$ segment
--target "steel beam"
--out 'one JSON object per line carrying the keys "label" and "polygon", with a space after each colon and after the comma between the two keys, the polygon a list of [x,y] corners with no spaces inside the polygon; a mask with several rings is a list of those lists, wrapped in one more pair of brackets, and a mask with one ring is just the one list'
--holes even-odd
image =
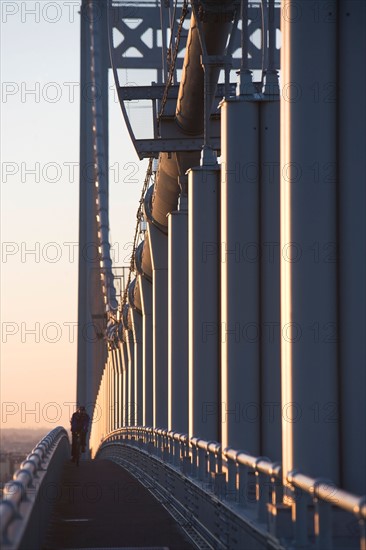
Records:
{"label": "steel beam", "polygon": [[311,3],[305,0],[288,4],[287,16],[282,19],[283,46],[281,52],[282,81],[281,106],[281,313],[283,473],[298,468],[312,476],[325,476],[339,483],[339,453],[338,337],[337,240],[337,157],[336,134],[337,107],[335,97],[326,95],[337,79],[337,15],[336,4],[318,3],[322,15],[315,18]]}
{"label": "steel beam", "polygon": [[[366,202],[366,167],[363,153],[366,149],[366,107],[365,103],[366,91],[365,61],[366,41],[366,3],[355,0],[345,0],[340,3],[338,12],[339,22],[339,48],[338,69],[339,73],[338,90],[339,95],[338,152],[339,182],[339,261],[340,271],[339,278],[340,300],[340,371],[342,407],[341,412],[342,431],[342,486],[347,490],[361,494],[366,494],[366,402],[365,398],[366,378],[366,346],[365,342],[366,326],[366,262],[365,258],[366,238],[365,208]],[[328,83],[328,92],[335,92],[334,83]]]}
{"label": "steel beam", "polygon": [[129,426],[128,419],[128,399],[129,401],[128,393],[129,381],[128,358],[127,343],[125,340],[125,334],[123,334],[124,339],[121,344],[121,348],[122,370],[123,368],[122,377],[122,397],[123,395],[122,404],[122,426]]}
{"label": "steel beam", "polygon": [[134,387],[134,398],[135,420],[135,425],[142,425],[143,417],[143,356],[142,333],[142,315],[135,309],[131,309],[132,324],[132,328],[134,343],[134,378],[135,382]]}
{"label": "steel beam", "polygon": [[118,428],[123,426],[123,373],[122,356],[122,352],[121,348],[122,344],[121,342],[119,346],[116,350],[117,364],[117,426]]}
{"label": "steel beam", "polygon": [[183,209],[169,213],[168,229],[168,348],[168,429],[183,433],[188,433],[188,218],[187,206]]}
{"label": "steel beam", "polygon": [[[92,111],[92,103],[85,93],[85,89],[91,86],[92,77],[91,72],[92,61],[91,56],[91,35],[89,27],[90,19],[87,15],[89,8],[89,2],[83,0],[81,9],[84,16],[80,18],[81,22],[80,127],[79,225],[79,272],[78,295],[78,341],[77,364],[77,400],[79,404],[87,405],[92,417],[96,398],[104,365],[107,359],[107,351],[105,341],[101,336],[105,327],[105,308],[100,277],[100,261],[98,249],[99,243],[95,204],[95,192],[93,167],[94,163]],[[99,31],[103,38],[101,47],[103,59],[101,81],[101,98],[103,111],[105,118],[103,122],[105,146],[105,159],[108,166],[108,50],[106,6],[98,0],[98,7],[101,15],[95,23],[99,27]]]}
{"label": "steel beam", "polygon": [[279,94],[270,99],[263,101],[259,104],[260,128],[260,163],[259,167],[260,187],[260,242],[258,250],[260,265],[260,362],[261,398],[261,454],[270,457],[275,461],[280,461],[282,454],[281,427],[281,391],[280,338],[280,194],[279,178],[280,174],[279,163],[280,159],[279,132],[280,109]]}
{"label": "steel beam", "polygon": [[168,423],[168,271],[167,267],[168,245],[167,236],[151,222],[148,225],[148,230],[153,272],[152,303],[153,339],[153,426],[166,427]]}
{"label": "steel beam", "polygon": [[153,332],[152,309],[152,284],[142,275],[138,275],[143,318],[142,316],[142,340],[143,348],[142,352],[143,356],[143,371],[142,375],[143,379],[143,426],[153,426]]}
{"label": "steel beam", "polygon": [[219,405],[220,399],[219,374],[219,270],[218,243],[219,239],[218,228],[218,200],[220,176],[220,169],[217,164],[212,166],[192,168],[188,173],[188,270],[189,344],[189,434],[208,440],[219,441],[220,433]]}
{"label": "steel beam", "polygon": [[224,101],[221,107],[222,135],[221,178],[221,357],[222,446],[240,449],[246,449],[250,454],[260,454],[260,425],[261,411],[259,378],[260,374],[260,298],[259,209],[259,104],[251,97],[241,96]]}
{"label": "steel beam", "polygon": [[132,330],[127,330],[125,331],[128,362],[128,399],[126,405],[127,413],[127,425],[131,426],[135,426],[135,378],[134,349],[134,341],[133,334]]}

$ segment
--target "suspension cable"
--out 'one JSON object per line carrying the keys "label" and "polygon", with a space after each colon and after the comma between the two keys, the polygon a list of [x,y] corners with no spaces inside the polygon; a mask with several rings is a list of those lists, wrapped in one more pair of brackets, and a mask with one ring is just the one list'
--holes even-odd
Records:
{"label": "suspension cable", "polygon": [[180,42],[181,34],[183,29],[183,25],[187,14],[188,14],[188,1],[184,0],[176,37],[174,51],[171,60],[168,77],[166,83],[158,117],[158,129],[159,127],[160,120],[164,113],[165,106],[167,102],[169,90],[172,84]]}
{"label": "suspension cable", "polygon": [[[153,157],[150,157],[143,185],[136,215],[136,225],[134,234],[133,245],[130,261],[129,272],[123,295],[121,307],[123,309],[127,302],[128,292],[128,288],[130,284],[132,275],[134,271],[134,265],[135,255],[139,233],[139,226],[142,216],[142,211],[144,199],[152,174]],[[166,83],[158,117],[158,126],[162,116],[163,116],[168,97],[168,93],[173,81],[175,69],[179,48],[181,35],[185,19],[188,12],[188,0],[184,0],[176,37],[173,55],[170,54],[170,61],[168,77]],[[168,52],[171,52],[172,34],[171,34]],[[171,26],[174,28],[175,20],[174,16]]]}

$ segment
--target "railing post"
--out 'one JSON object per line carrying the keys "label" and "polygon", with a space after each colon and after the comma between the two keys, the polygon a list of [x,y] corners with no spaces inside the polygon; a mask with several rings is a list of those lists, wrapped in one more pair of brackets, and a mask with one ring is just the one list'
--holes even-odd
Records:
{"label": "railing post", "polygon": [[206,462],[206,453],[205,449],[199,448],[198,451],[198,478],[201,482],[202,481],[206,479],[206,469],[207,471]]}
{"label": "railing post", "polygon": [[169,450],[169,460],[172,465],[176,464],[175,463],[175,442],[173,438],[173,435],[170,435],[168,440]]}
{"label": "railing post", "polygon": [[222,472],[222,453],[221,449],[217,452],[216,459],[217,469],[217,473],[221,474]]}
{"label": "railing post", "polygon": [[163,443],[162,454],[162,458],[164,462],[169,462],[170,460],[170,451],[169,444],[167,444],[166,437],[167,436],[163,436]]}
{"label": "railing post", "polygon": [[267,523],[267,517],[268,513],[267,510],[267,505],[269,501],[269,488],[267,480],[267,476],[264,473],[256,471],[256,495],[257,517],[259,521],[263,523]]}
{"label": "railing post", "polygon": [[180,455],[180,441],[175,439],[174,439],[173,443],[174,449],[174,458],[173,462],[175,466],[179,467],[181,458]]}
{"label": "railing post", "polygon": [[215,473],[216,471],[216,456],[214,452],[209,452],[209,469],[211,473]]}
{"label": "railing post", "polygon": [[292,504],[292,521],[294,528],[294,538],[296,546],[307,546],[308,542],[307,517],[308,500],[308,496],[305,492],[298,488],[294,489],[293,497],[294,501]]}
{"label": "railing post", "polygon": [[146,444],[147,452],[150,454],[155,454],[155,439],[154,434],[151,429],[147,429],[149,430],[146,433]]}
{"label": "railing post", "polygon": [[281,481],[274,476],[272,476],[271,479],[271,485],[272,483],[271,492],[271,500],[273,505],[276,505],[282,503],[283,499],[283,486]]}
{"label": "railing post", "polygon": [[216,472],[211,474],[214,479],[214,493],[220,498],[226,498],[226,474],[222,470],[222,456],[221,447],[217,448],[216,446],[215,453],[215,463],[214,467]]}
{"label": "railing post", "polygon": [[161,434],[159,433],[157,436],[157,456],[160,458],[162,458],[163,454],[162,447],[162,439],[163,439]]}
{"label": "railing post", "polygon": [[193,445],[192,446],[192,477],[198,477],[198,469],[197,465],[198,455],[197,447]]}
{"label": "railing post", "polygon": [[316,498],[315,501],[314,528],[316,539],[316,547],[320,550],[330,550],[333,548],[332,541],[332,511],[331,504],[320,499]]}
{"label": "railing post", "polygon": [[227,469],[228,473],[227,486],[227,491],[226,495],[228,500],[236,500],[236,494],[237,490],[236,486],[237,480],[237,466],[236,461],[232,460],[228,458],[227,461]]}
{"label": "railing post", "polygon": [[248,473],[248,467],[244,465],[239,463],[239,503],[242,507],[246,507],[247,505]]}
{"label": "railing post", "polygon": [[182,470],[185,475],[192,475],[192,470],[191,459],[190,455],[189,440],[187,436],[186,439],[182,439],[180,440],[182,456]]}
{"label": "railing post", "polygon": [[366,550],[366,520],[362,519],[359,520],[360,530],[360,550]]}

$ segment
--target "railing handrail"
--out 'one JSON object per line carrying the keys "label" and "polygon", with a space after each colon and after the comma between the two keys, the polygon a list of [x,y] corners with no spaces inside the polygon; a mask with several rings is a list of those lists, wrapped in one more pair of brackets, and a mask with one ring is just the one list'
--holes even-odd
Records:
{"label": "railing handrail", "polygon": [[338,507],[357,516],[361,519],[366,520],[366,496],[357,496],[338,487],[330,480],[322,478],[313,478],[303,474],[300,472],[295,470],[288,473],[286,479],[292,486],[296,487],[318,499]]}
{"label": "railing handrail", "polygon": [[0,532],[2,543],[7,545],[7,530],[12,521],[20,517],[19,510],[21,504],[26,498],[27,490],[32,484],[34,479],[39,471],[44,470],[42,466],[44,461],[50,453],[63,437],[68,437],[66,430],[60,426],[52,430],[43,438],[40,441],[27,456],[13,476],[13,479],[6,483],[3,490],[3,496],[0,502]]}
{"label": "railing handrail", "polygon": [[[260,456],[260,457],[253,456],[243,451],[230,448],[222,449],[220,443],[212,441],[206,441],[197,437],[190,437],[186,434],[182,434],[164,429],[144,426],[129,426],[114,430],[102,439],[101,446],[106,443],[112,438],[121,435],[132,432],[139,433],[149,433],[158,436],[162,436],[172,440],[179,441],[194,448],[204,450],[207,454],[212,453],[226,459],[236,465],[240,465],[245,466],[251,469],[256,473],[261,473],[273,479],[282,480],[282,465],[278,462],[272,462],[269,458]],[[345,511],[357,516],[359,519],[366,520],[366,495],[360,496],[352,494],[336,486],[332,481],[321,478],[312,478],[297,471],[293,471],[286,474],[286,480],[292,487],[300,489],[315,498],[333,505]]]}

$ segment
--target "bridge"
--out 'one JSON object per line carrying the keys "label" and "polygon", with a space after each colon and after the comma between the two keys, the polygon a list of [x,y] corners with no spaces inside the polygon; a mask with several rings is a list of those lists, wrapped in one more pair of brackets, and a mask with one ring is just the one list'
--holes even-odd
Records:
{"label": "bridge", "polygon": [[[104,548],[330,549],[366,548],[366,349],[365,249],[366,139],[366,4],[358,0],[327,1],[141,0],[136,2],[83,0],[81,6],[80,251],[79,263],[77,401],[86,405],[92,416],[88,450],[78,469],[70,460],[70,442],[64,427],[55,428],[36,446],[6,486],[0,508],[2,546],[9,549]],[[131,265],[123,270],[112,264],[108,212],[108,71],[112,69],[123,118],[138,157],[148,165],[137,212]],[[92,259],[82,253],[86,246],[99,251]],[[127,69],[134,83],[123,81]]]}

